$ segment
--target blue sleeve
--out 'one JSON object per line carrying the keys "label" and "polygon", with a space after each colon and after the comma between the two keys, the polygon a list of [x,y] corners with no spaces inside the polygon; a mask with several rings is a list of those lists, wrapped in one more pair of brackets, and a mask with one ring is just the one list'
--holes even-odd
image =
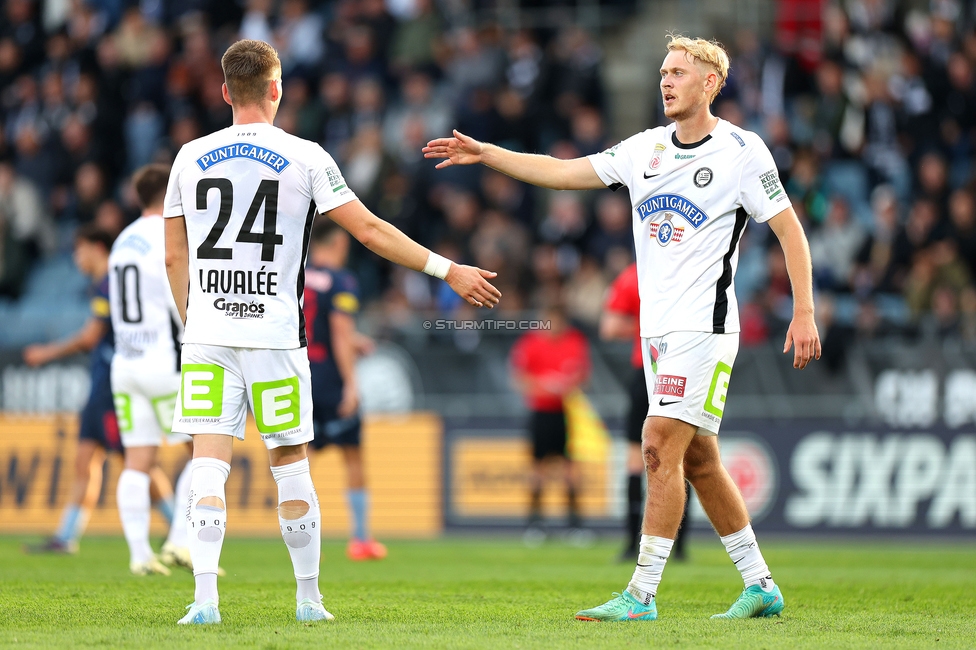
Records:
{"label": "blue sleeve", "polygon": [[102,281],[93,286],[90,304],[91,315],[94,317],[104,321],[110,321],[109,284],[107,275]]}
{"label": "blue sleeve", "polygon": [[347,271],[342,271],[335,274],[335,281],[331,299],[330,306],[333,311],[337,311],[351,315],[355,315],[360,310],[360,291],[358,282],[353,274]]}

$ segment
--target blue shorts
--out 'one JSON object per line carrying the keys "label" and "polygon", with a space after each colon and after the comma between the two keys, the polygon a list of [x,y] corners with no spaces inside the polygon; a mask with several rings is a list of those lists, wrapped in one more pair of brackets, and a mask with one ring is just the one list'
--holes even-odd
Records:
{"label": "blue shorts", "polygon": [[107,450],[121,452],[123,449],[117,423],[109,371],[93,370],[90,396],[80,415],[79,432],[79,440],[92,440]]}
{"label": "blue shorts", "polygon": [[336,411],[337,405],[333,406],[328,404],[322,405],[316,402],[313,406],[313,421],[314,437],[310,444],[316,451],[332,445],[360,447],[361,443],[361,418],[359,413],[347,418],[340,418]]}

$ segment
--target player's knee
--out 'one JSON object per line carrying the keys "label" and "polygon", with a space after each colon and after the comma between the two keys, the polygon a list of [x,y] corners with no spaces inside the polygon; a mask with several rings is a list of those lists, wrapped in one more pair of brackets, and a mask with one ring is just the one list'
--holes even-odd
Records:
{"label": "player's knee", "polygon": [[225,508],[224,502],[221,498],[214,496],[208,496],[200,499],[197,503],[198,508],[224,512]]}
{"label": "player's knee", "polygon": [[642,452],[645,468],[650,473],[655,473],[661,468],[661,456],[658,447],[649,440],[645,439],[642,445]]}
{"label": "player's knee", "polygon": [[296,520],[305,516],[310,511],[310,504],[302,500],[288,500],[279,504],[278,509],[279,515],[282,519],[289,520]]}

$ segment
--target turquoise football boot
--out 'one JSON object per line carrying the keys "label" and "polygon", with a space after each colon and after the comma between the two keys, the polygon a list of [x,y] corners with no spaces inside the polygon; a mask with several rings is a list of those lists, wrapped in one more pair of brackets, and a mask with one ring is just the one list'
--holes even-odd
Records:
{"label": "turquoise football boot", "polygon": [[577,612],[575,619],[583,621],[609,622],[624,621],[653,621],[657,619],[657,612],[656,603],[653,598],[648,605],[643,604],[630,593],[626,591],[621,594],[614,592],[614,598],[604,604],[597,607]]}
{"label": "turquoise football boot", "polygon": [[202,604],[193,603],[187,607],[188,613],[177,622],[181,625],[190,624],[216,624],[221,623],[221,617],[216,602],[212,599],[207,599]]}
{"label": "turquoise football boot", "polygon": [[785,608],[785,603],[779,586],[775,585],[771,592],[766,592],[758,585],[752,585],[744,589],[737,599],[725,613],[713,615],[711,619],[743,619],[757,617],[766,617],[779,616]]}
{"label": "turquoise football boot", "polygon": [[315,602],[310,599],[306,598],[299,603],[296,610],[296,620],[300,622],[307,622],[323,620],[328,621],[334,620],[334,616],[326,610],[320,602]]}

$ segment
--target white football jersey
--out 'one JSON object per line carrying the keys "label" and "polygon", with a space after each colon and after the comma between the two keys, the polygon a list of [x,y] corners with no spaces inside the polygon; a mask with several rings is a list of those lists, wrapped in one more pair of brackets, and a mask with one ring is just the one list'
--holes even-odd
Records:
{"label": "white football jersey", "polygon": [[182,326],[166,273],[163,218],[158,215],[141,217],[122,231],[113,246],[109,258],[109,292],[111,320],[115,336],[115,353],[112,364],[152,364],[150,370],[175,371],[178,367],[179,349]]}
{"label": "white football jersey", "polygon": [[304,270],[313,218],[355,199],[331,156],[315,143],[295,137],[268,123],[235,125],[185,144],[177,156],[170,175],[163,217],[185,216],[189,248],[190,284],[184,342],[245,348],[292,349],[307,345],[303,312]]}
{"label": "white football jersey", "polygon": [[588,157],[596,173],[612,190],[626,185],[631,196],[641,305],[640,336],[654,337],[677,331],[732,333],[740,331],[733,279],[738,260],[738,243],[749,218],[762,223],[791,206],[770,153],[760,137],[720,119],[713,132],[698,143],[682,144],[676,138],[674,124],[640,132],[605,151]]}

